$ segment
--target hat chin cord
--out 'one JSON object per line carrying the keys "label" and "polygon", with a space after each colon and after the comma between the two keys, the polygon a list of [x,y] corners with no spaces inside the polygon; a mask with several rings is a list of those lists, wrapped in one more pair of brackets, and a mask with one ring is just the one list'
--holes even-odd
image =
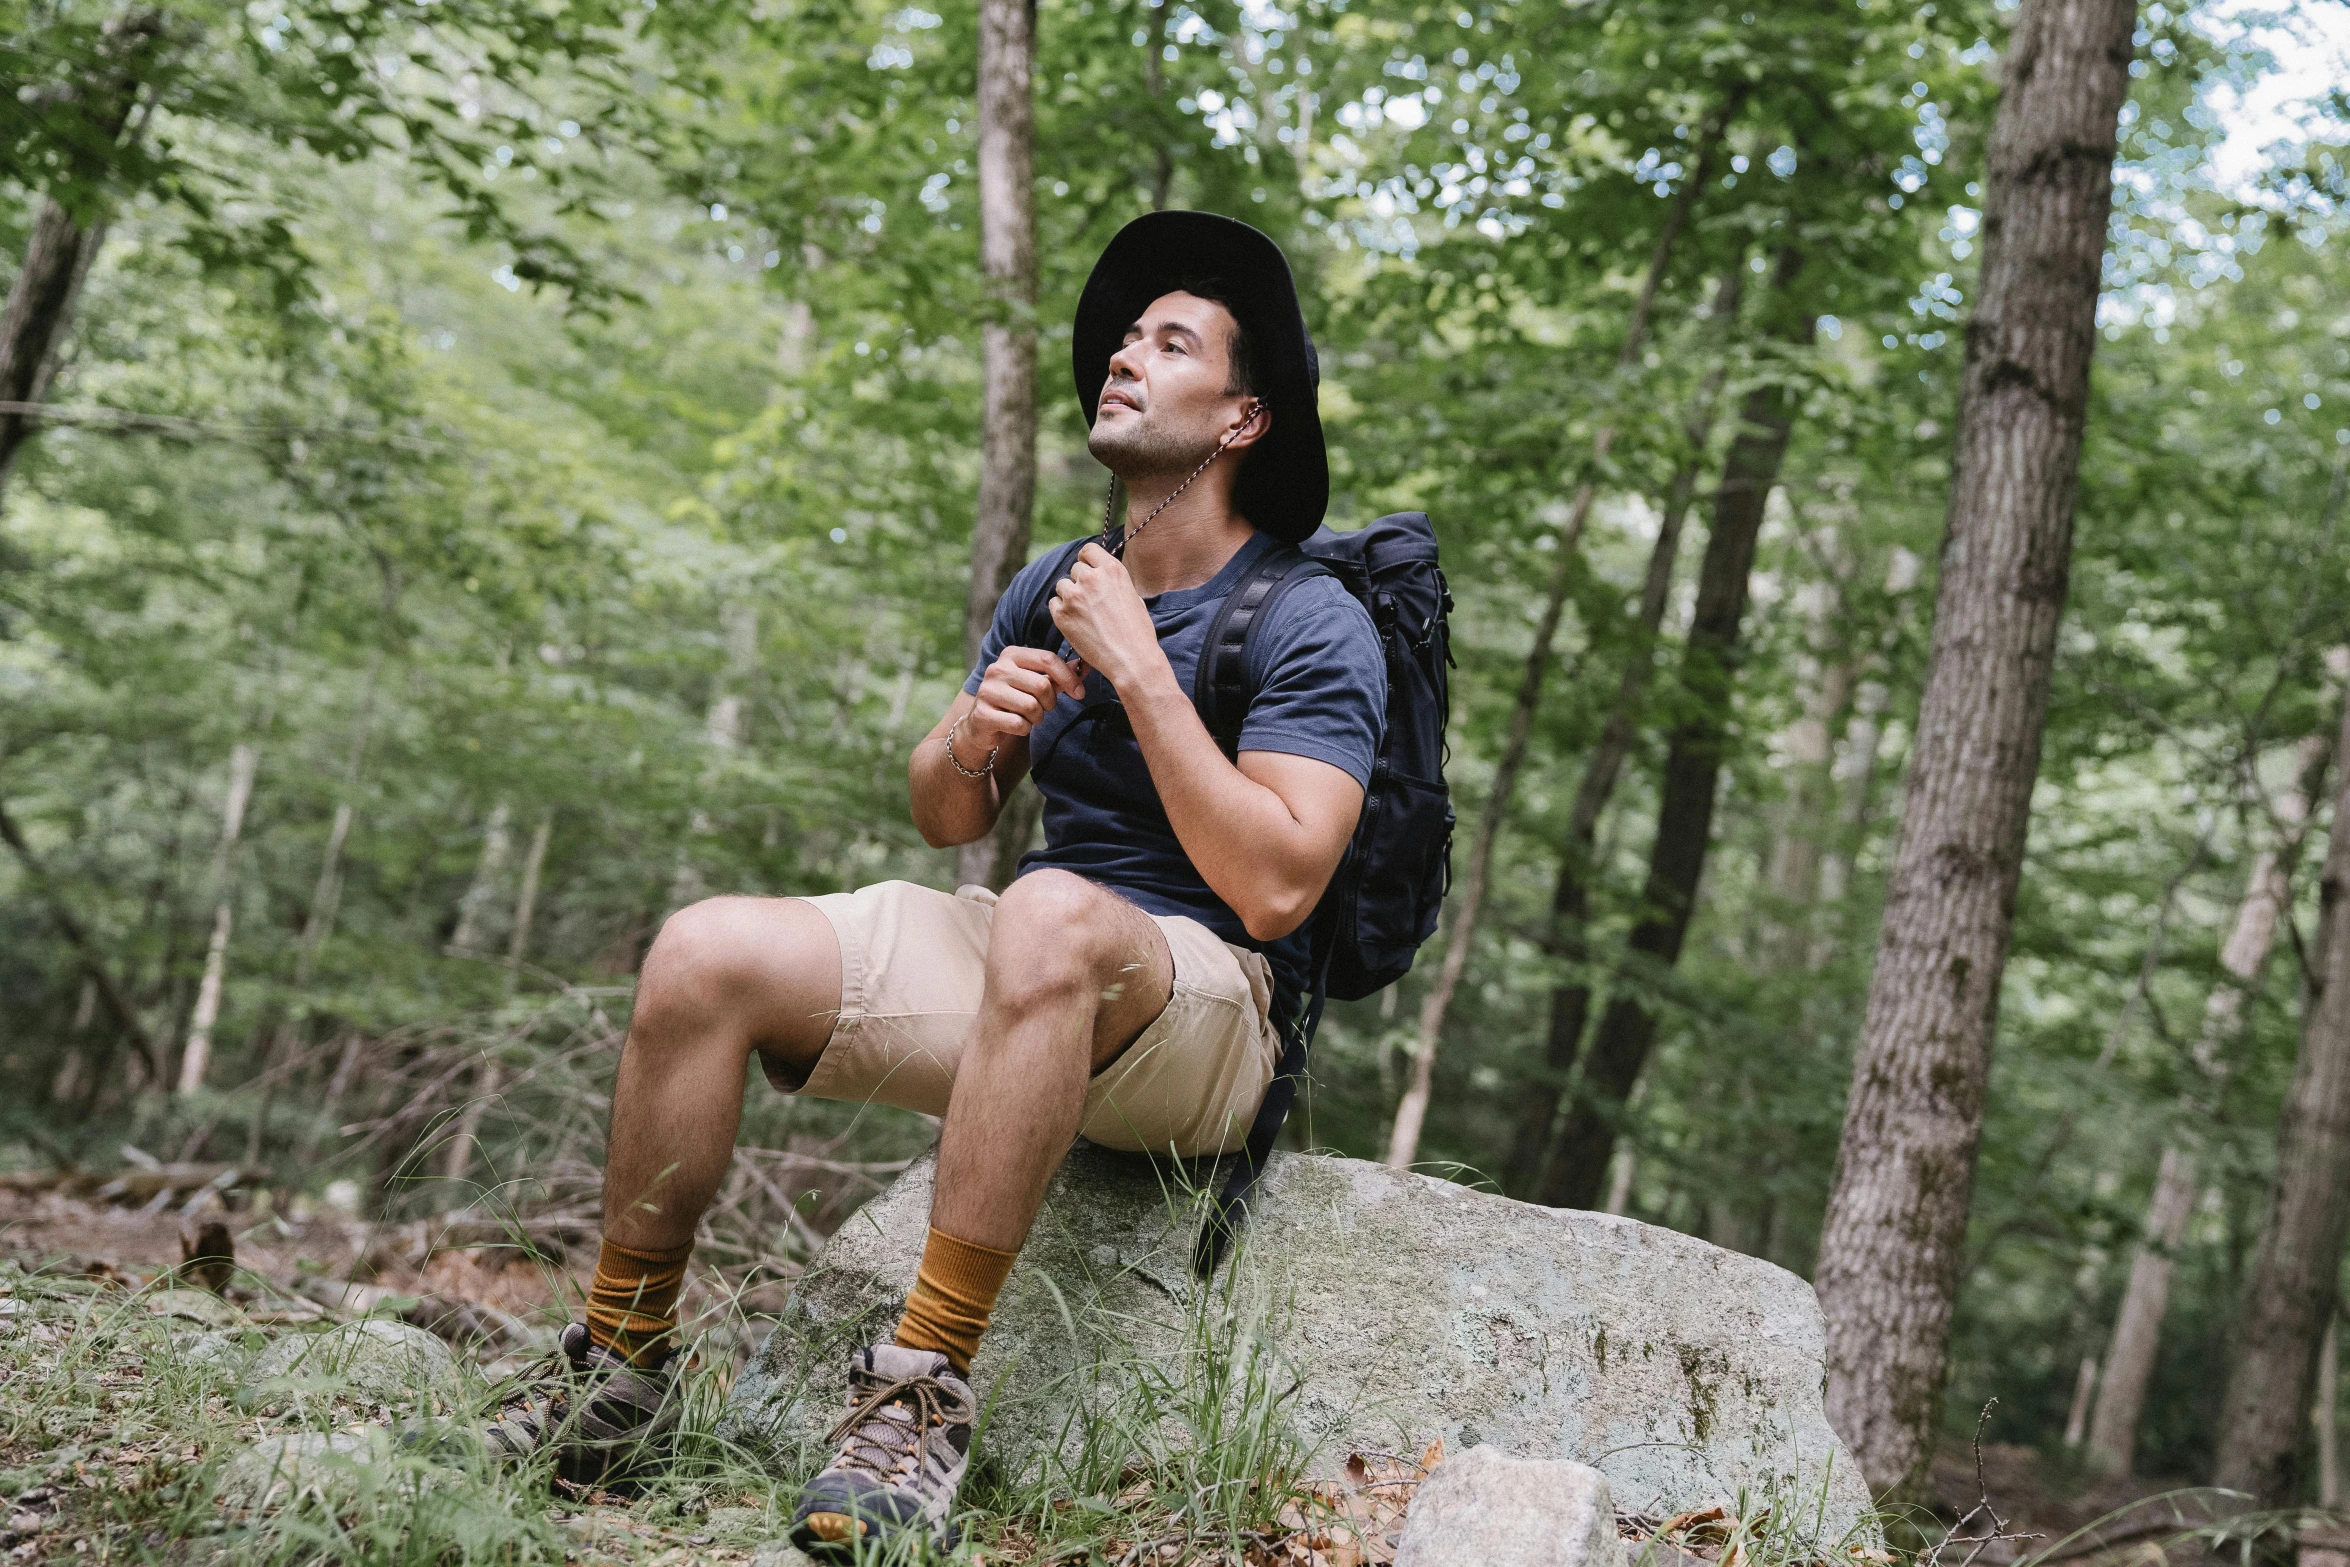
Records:
{"label": "hat chin cord", "polygon": [[1117,530],[1114,520],[1119,480],[1113,473],[1106,496],[1101,536],[1104,548],[1115,558],[1122,560],[1126,550],[1141,532],[1179,497],[1238,439],[1269,411],[1268,403],[1259,398],[1253,400],[1245,419],[1225,435],[1214,450],[1177,486],[1130,529]]}

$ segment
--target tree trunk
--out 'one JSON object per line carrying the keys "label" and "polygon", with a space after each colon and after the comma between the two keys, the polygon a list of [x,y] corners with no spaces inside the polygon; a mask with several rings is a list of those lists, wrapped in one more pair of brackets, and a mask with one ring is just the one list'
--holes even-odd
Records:
{"label": "tree trunk", "polygon": [[2339,1394],[2338,1318],[2328,1322],[2321,1342],[2315,1404],[2311,1416],[2316,1429],[2318,1456],[2317,1499],[2320,1507],[2330,1511],[2340,1507],[2341,1491],[2337,1414]]}
{"label": "tree trunk", "polygon": [[17,454],[34,427],[35,417],[22,406],[43,403],[55,370],[57,353],[70,324],[79,293],[106,233],[103,221],[81,224],[56,200],[44,198],[0,319],[0,404],[20,405],[0,415],[0,490],[4,488]]}
{"label": "tree trunk", "polygon": [[2334,1320],[2346,1222],[2350,1224],[2350,927],[2350,702],[2346,702],[2334,763],[2332,824],[2320,888],[2320,923],[2297,1063],[2280,1118],[2276,1170],[2235,1340],[2240,1347],[2221,1409],[2213,1483],[2250,1494],[2258,1507],[2282,1507],[2300,1500],[2298,1465],[2304,1413],[2309,1406],[2320,1338]]}
{"label": "tree trunk", "polygon": [[1872,1486],[1901,1501],[1916,1496],[1931,1458],[1981,1127],[1988,1061],[2042,736],[2056,633],[2067,585],[2077,477],[2117,134],[2136,19],[2135,0],[2024,0],[2010,42],[1988,154],[1983,263],[1967,350],[1932,645],[1875,967],[1821,1246],[1816,1280],[1827,1327],[1827,1411]]}
{"label": "tree trunk", "polygon": [[[1037,481],[1036,237],[1033,180],[1033,94],[1034,14],[1029,0],[979,0],[978,170],[981,261],[993,312],[983,330],[984,384],[981,472],[966,620],[966,663],[974,663],[1000,597],[1028,558]],[[1009,799],[996,831],[958,851],[957,881],[1004,886],[1033,826],[1033,811],[1015,811]]]}
{"label": "tree trunk", "polygon": [[233,929],[233,855],[252,790],[257,759],[253,747],[241,743],[233,747],[221,838],[213,863],[212,882],[219,898],[203,973],[180,1064],[177,1089],[183,1097],[201,1090],[210,1064],[212,1030],[218,1019],[224,991],[226,955]]}
{"label": "tree trunk", "polygon": [[[1514,702],[1501,753],[1453,909],[1437,977],[1424,998],[1417,1032],[1412,1075],[1392,1124],[1387,1163],[1400,1169],[1413,1163],[1431,1095],[1435,1049],[1474,940],[1487,887],[1495,843],[1526,756],[1532,726],[1578,555],[1579,542],[1596,496],[1596,477],[1581,482],[1554,538],[1555,563]],[[1681,187],[1657,237],[1616,364],[1619,377],[1637,364],[1666,271],[1691,212],[1709,179],[1716,153],[1745,95],[1742,88],[1725,103],[1702,133],[1691,176]],[[1594,432],[1591,466],[1594,476],[1607,459],[1618,430],[1612,418]]]}
{"label": "tree trunk", "polygon": [[[552,815],[549,811],[539,821],[526,854],[505,970],[503,994],[510,999],[518,987],[519,975],[527,951],[539,893],[543,865],[551,837]],[[454,1183],[466,1180],[484,1112],[501,1092],[503,1080],[502,1064],[492,1055],[483,1061],[473,1097],[466,1103],[444,1157],[444,1177]]]}
{"label": "tree trunk", "polygon": [[[2105,1359],[2106,1372],[2090,1422],[2088,1461],[2102,1472],[2126,1476],[2132,1468],[2136,1430],[2151,1379],[2178,1248],[2182,1242],[2199,1184],[2196,1150],[2182,1139],[2165,1147]],[[2290,903],[2289,879],[2316,796],[2320,793],[2330,746],[2322,734],[2304,741],[2294,787],[2277,807],[2283,841],[2258,855],[2219,960],[2227,978],[2208,995],[2193,1061],[2214,1088],[2227,1074],[2226,1052],[2239,1034],[2245,995],[2259,981]],[[2183,1126],[2199,1113],[2195,1095],[2181,1107]]]}
{"label": "tree trunk", "polygon": [[[1681,534],[1694,494],[1728,364],[1719,362],[1704,376],[1684,429],[1690,452],[1672,478],[1646,569],[1631,650],[1620,675],[1615,703],[1587,762],[1571,812],[1552,901],[1548,945],[1554,953],[1579,962],[1585,957],[1590,885],[1595,873],[1596,829],[1629,754],[1655,656],[1656,641],[1669,599]],[[1586,977],[1553,987],[1543,1074],[1525,1087],[1525,1101],[1504,1179],[1507,1190],[1528,1194],[1539,1185],[1560,1098],[1584,1033],[1592,988]],[[1726,332],[1735,327],[1746,263],[1742,251],[1723,274],[1707,314]]]}
{"label": "tree trunk", "polygon": [[509,832],[510,807],[502,801],[495,805],[485,825],[483,841],[474,875],[462,900],[456,927],[445,950],[451,955],[473,955],[478,951],[485,929],[488,906],[493,898],[511,847]]}
{"label": "tree trunk", "polygon": [[1825,954],[1815,932],[1828,848],[1836,833],[1837,812],[1831,727],[1852,702],[1859,671],[1852,655],[1831,645],[1840,596],[1833,580],[1807,583],[1799,598],[1807,627],[1805,699],[1802,713],[1789,726],[1782,741],[1788,792],[1781,804],[1765,878],[1770,897],[1759,951],[1767,970],[1796,974],[1814,967]]}
{"label": "tree trunk", "polygon": [[[103,210],[76,213],[45,193],[19,270],[0,315],[0,405],[11,405],[0,416],[0,493],[36,420],[31,408],[45,400],[82,286],[107,234]],[[79,119],[94,146],[138,140],[139,57],[160,44],[166,27],[160,10],[142,9],[123,13],[104,29],[94,75],[84,76],[35,112]]]}
{"label": "tree trunk", "polygon": [[[1781,380],[1751,388],[1742,402],[1739,430],[1726,457],[1681,668],[1687,710],[1671,730],[1646,883],[1626,948],[1653,973],[1676,964],[1693,910],[1708,850],[1736,678],[1751,572],[1764,513],[1790,438],[1798,394]],[[1548,1206],[1590,1208],[1600,1201],[1623,1110],[1655,1037],[1656,1014],[1626,991],[1613,996],[1601,1019],[1543,1187],[1542,1199]],[[1782,248],[1774,266],[1773,299],[1781,309],[1803,259],[1793,248]],[[1782,328],[1789,341],[1808,344],[1815,328],[1812,317],[1798,313]]]}
{"label": "tree trunk", "polygon": [[2092,1392],[2097,1382],[2098,1366],[2095,1356],[2084,1356],[2078,1366],[2075,1388],[2063,1434],[2064,1446],[2076,1447],[2081,1444],[2086,1425]]}

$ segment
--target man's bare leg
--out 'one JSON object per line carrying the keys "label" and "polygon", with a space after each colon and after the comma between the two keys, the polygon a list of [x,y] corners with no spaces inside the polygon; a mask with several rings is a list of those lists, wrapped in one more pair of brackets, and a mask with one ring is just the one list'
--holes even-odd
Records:
{"label": "man's bare leg", "polygon": [[1164,1010],[1172,994],[1172,955],[1156,923],[1127,900],[1066,872],[1040,871],[1019,879],[1002,897],[993,916],[981,1009],[958,1067],[941,1138],[931,1224],[945,1233],[1000,1251],[1016,1251],[1025,1238],[1049,1183],[1076,1136],[1090,1079],[1119,1056]]}
{"label": "man's bare leg", "polygon": [[1090,1078],[1124,1051],[1164,1009],[1172,994],[1172,956],[1157,925],[1125,900],[1070,874],[1047,870],[1020,879],[998,902],[992,924],[981,1005],[959,1062],[941,1139],[929,1235],[917,1278],[893,1338],[898,1346],[943,1354],[958,1373],[967,1371],[1014,1258],[1079,1127]]}
{"label": "man's bare leg", "polygon": [[821,1055],[833,1028],[841,992],[841,957],[831,926],[811,905],[797,899],[718,898],[672,915],[645,962],[618,1071],[607,1157],[604,1236],[583,1322],[564,1329],[559,1360],[509,1392],[483,1434],[493,1449],[519,1458],[552,1452],[559,1475],[586,1484],[657,1459],[680,1418],[676,1376],[668,1368],[680,1291],[697,1223],[727,1171],[738,1130],[748,1056],[762,1047],[803,1077]]}
{"label": "man's bare leg", "polygon": [[803,900],[726,897],[696,903],[668,919],[646,960],[615,1086],[605,1174],[603,1242],[587,1314],[591,1340],[624,1356],[664,1353],[697,1223],[718,1189],[733,1156],[749,1055],[762,1048],[804,1078],[830,1039],[843,985],[838,940],[825,916]]}

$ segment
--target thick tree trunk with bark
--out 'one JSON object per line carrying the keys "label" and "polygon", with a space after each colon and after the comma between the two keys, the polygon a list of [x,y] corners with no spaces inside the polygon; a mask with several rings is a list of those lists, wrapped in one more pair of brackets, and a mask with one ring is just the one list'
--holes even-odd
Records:
{"label": "thick tree trunk with bark", "polygon": [[[2110,1343],[2088,1430],[2087,1451],[2091,1465],[2109,1474],[2128,1474],[2132,1468],[2136,1430],[2153,1372],[2175,1264],[2199,1185],[2197,1150],[2182,1140],[2165,1146]],[[2294,785],[2276,809],[2284,841],[2258,854],[2219,961],[2227,977],[2208,995],[2193,1062],[2213,1088],[2227,1076],[2227,1051],[2241,1031],[2244,999],[2264,970],[2290,902],[2290,875],[2315,798],[2321,791],[2331,744],[2322,734],[2305,741]],[[2181,1107],[2183,1123],[2197,1114],[2196,1095]]]}
{"label": "thick tree trunk with bark", "polygon": [[1953,479],[1931,651],[1873,978],[1820,1251],[1816,1282],[1826,1320],[1828,1414],[1873,1486],[1902,1500],[1914,1495],[1930,1462],[1982,1122],[1989,1053],[2039,757],[2056,633],[2067,587],[2078,468],[2117,134],[2136,19],[2134,0],[2024,0],[2011,37],[1988,156],[1983,265],[1967,340]]}
{"label": "thick tree trunk with bark", "polygon": [[[1782,381],[1754,386],[1742,401],[1739,430],[1726,456],[1681,669],[1687,710],[1671,731],[1661,787],[1656,831],[1640,908],[1626,946],[1653,970],[1676,964],[1694,909],[1708,849],[1737,673],[1750,578],[1764,513],[1790,438],[1798,393]],[[1656,1015],[1629,993],[1615,996],[1603,1014],[1541,1191],[1546,1205],[1591,1209],[1601,1201],[1624,1107],[1655,1039]],[[1773,299],[1782,305],[1803,259],[1784,248],[1774,264]],[[1785,335],[1795,342],[1809,342],[1813,318],[1798,315]]]}
{"label": "thick tree trunk with bark", "polygon": [[[1453,905],[1437,975],[1422,1003],[1411,1077],[1393,1122],[1386,1162],[1400,1169],[1414,1162],[1431,1095],[1434,1055],[1481,918],[1495,844],[1521,772],[1578,556],[1579,542],[1597,495],[1596,479],[1586,479],[1578,488],[1555,537],[1555,563],[1521,677],[1501,753]],[[1743,89],[1726,101],[1703,132],[1691,176],[1681,188],[1658,234],[1616,364],[1619,377],[1637,364],[1666,272],[1728,129],[1744,99]],[[1592,470],[1604,465],[1618,432],[1612,418],[1593,434]]]}
{"label": "thick tree trunk with bark", "polygon": [[2350,704],[2346,702],[2331,787],[2333,815],[2320,889],[2320,922],[2296,1068],[2280,1118],[2276,1168],[2244,1304],[2234,1336],[2239,1349],[2221,1409],[2213,1483],[2250,1494],[2259,1507],[2282,1507],[2301,1501],[2300,1448],[2322,1336],[2331,1326],[2338,1306],[2338,1278],[2350,1212]]}
{"label": "thick tree trunk with bark", "polygon": [[[1579,961],[1584,955],[1598,825],[1628,758],[1654,663],[1656,641],[1669,600],[1681,535],[1694,494],[1728,364],[1720,362],[1704,376],[1684,428],[1690,452],[1672,478],[1646,568],[1631,648],[1621,673],[1615,702],[1585,768],[1571,811],[1552,901],[1548,946],[1555,954]],[[1587,1020],[1591,988],[1586,978],[1553,987],[1542,1076],[1525,1087],[1525,1101],[1504,1180],[1508,1190],[1529,1194],[1540,1181],[1561,1094],[1576,1057]],[[1743,254],[1725,271],[1707,313],[1728,332],[1738,313],[1745,268]]]}
{"label": "thick tree trunk with bark", "polygon": [[233,931],[233,856],[253,787],[257,758],[252,746],[239,743],[232,750],[229,780],[224,806],[222,833],[213,864],[211,880],[219,899],[202,976],[181,1059],[177,1088],[181,1095],[191,1095],[201,1089],[210,1066],[212,1028],[216,1025],[223,998],[227,951]]}
{"label": "thick tree trunk with bark", "polygon": [[[1033,96],[1034,14],[1029,0],[979,0],[978,184],[982,268],[995,314],[983,329],[984,383],[982,465],[966,620],[966,662],[974,661],[1003,591],[1028,559],[1037,479],[1036,445],[1038,424],[1036,332],[1037,272],[1033,178]],[[957,881],[1000,887],[1007,883],[1035,819],[1015,793],[993,834],[960,849]]]}

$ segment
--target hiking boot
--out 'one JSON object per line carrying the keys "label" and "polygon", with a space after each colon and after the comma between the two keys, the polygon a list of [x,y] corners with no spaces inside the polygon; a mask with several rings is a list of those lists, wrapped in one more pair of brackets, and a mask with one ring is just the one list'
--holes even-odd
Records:
{"label": "hiking boot", "polygon": [[857,1352],[851,1363],[847,1412],[827,1438],[840,1444],[837,1459],[803,1487],[791,1535],[792,1543],[810,1552],[849,1553],[864,1536],[918,1532],[933,1546],[949,1546],[949,1516],[967,1461],[976,1410],[971,1388],[943,1354],[883,1343]]}
{"label": "hiking boot", "polygon": [[500,1399],[496,1416],[483,1433],[493,1453],[524,1460],[552,1449],[558,1476],[581,1485],[616,1477],[662,1456],[679,1420],[681,1399],[674,1358],[659,1368],[637,1366],[591,1341],[584,1323],[566,1326],[553,1353],[516,1377]]}

